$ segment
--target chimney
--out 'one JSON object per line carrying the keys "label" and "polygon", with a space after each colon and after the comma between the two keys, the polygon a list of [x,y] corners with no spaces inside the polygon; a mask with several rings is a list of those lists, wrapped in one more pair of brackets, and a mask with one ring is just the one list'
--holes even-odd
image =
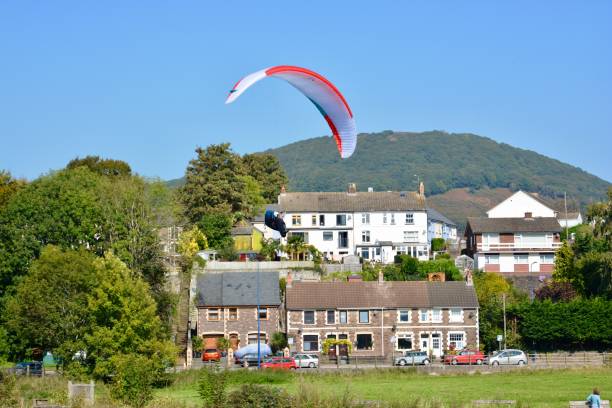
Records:
{"label": "chimney", "polygon": [[378,274],[378,283],[380,284],[384,283],[384,276],[382,270],[380,270]]}
{"label": "chimney", "polygon": [[422,197],[426,196],[425,195],[425,191],[424,184],[425,183],[421,182],[419,184],[419,195]]}
{"label": "chimney", "polygon": [[349,183],[348,186],[348,194],[356,194],[357,190],[356,185],[355,183]]}
{"label": "chimney", "polygon": [[467,269],[466,267],[465,272],[466,287],[467,286],[473,286],[473,282],[472,273],[471,269]]}
{"label": "chimney", "polygon": [[281,195],[286,193],[286,189],[285,185],[282,185],[280,191],[280,193]]}
{"label": "chimney", "polygon": [[374,192],[373,187],[368,187],[368,191],[367,189],[368,192],[373,192],[373,190]]}
{"label": "chimney", "polygon": [[291,288],[292,286],[292,276],[291,272],[289,272],[287,273],[286,282],[286,288]]}
{"label": "chimney", "polygon": [[525,212],[524,214],[524,218],[529,219],[533,218],[532,213],[533,212]]}

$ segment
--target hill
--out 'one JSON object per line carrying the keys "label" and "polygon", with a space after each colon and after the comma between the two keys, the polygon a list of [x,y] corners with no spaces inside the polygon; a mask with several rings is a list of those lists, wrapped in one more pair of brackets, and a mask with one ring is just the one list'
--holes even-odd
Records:
{"label": "hill", "polygon": [[589,203],[602,199],[610,183],[573,166],[528,150],[521,149],[483,137],[472,134],[451,134],[439,131],[415,133],[384,131],[379,133],[360,134],[356,151],[351,158],[343,160],[339,158],[335,144],[331,137],[321,137],[309,139],[266,151],[275,155],[284,167],[290,180],[289,189],[293,191],[339,191],[345,189],[348,183],[356,182],[359,190],[366,190],[368,186],[378,190],[416,190],[418,177],[424,184],[429,203],[459,224],[464,224],[466,216],[483,215],[486,210],[519,189],[557,200],[566,192],[570,203],[583,208]]}

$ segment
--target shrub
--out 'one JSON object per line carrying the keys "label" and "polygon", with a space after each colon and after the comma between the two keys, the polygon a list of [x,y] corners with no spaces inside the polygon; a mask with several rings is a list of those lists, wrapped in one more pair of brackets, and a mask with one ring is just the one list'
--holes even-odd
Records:
{"label": "shrub", "polygon": [[111,389],[111,393],[112,397],[132,407],[141,408],[153,399],[152,385],[155,380],[157,372],[155,368],[154,363],[149,357],[133,354],[119,355],[112,358],[112,362],[116,370]]}
{"label": "shrub", "polygon": [[11,408],[19,406],[16,395],[15,386],[15,380],[14,376],[6,374],[0,370],[0,408]]}
{"label": "shrub", "polygon": [[290,408],[294,406],[292,402],[293,398],[286,392],[277,388],[251,384],[245,384],[240,389],[233,392],[229,395],[225,406],[229,408]]}
{"label": "shrub", "polygon": [[198,385],[198,391],[200,396],[203,400],[205,408],[222,407],[226,400],[226,390],[228,377],[226,371],[217,367],[211,368],[204,368],[200,370],[201,372],[200,379]]}
{"label": "shrub", "polygon": [[272,335],[270,343],[271,348],[273,353],[275,353],[278,351],[282,351],[287,345],[287,339],[285,334],[281,332],[274,332]]}
{"label": "shrub", "polygon": [[432,251],[436,252],[445,250],[446,248],[446,243],[444,239],[442,238],[433,238],[431,241],[431,247]]}

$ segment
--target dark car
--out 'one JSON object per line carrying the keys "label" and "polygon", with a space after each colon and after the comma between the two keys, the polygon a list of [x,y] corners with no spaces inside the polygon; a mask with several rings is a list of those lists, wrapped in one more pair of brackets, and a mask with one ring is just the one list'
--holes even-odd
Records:
{"label": "dark car", "polygon": [[15,365],[11,371],[12,371],[14,375],[23,375],[42,376],[43,372],[43,366],[42,362],[36,361],[31,362],[20,362]]}

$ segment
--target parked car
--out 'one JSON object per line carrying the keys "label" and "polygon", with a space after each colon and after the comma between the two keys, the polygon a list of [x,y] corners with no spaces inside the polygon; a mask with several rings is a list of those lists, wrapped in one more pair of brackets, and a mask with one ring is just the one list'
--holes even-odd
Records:
{"label": "parked car", "polygon": [[[258,363],[258,357],[257,353],[249,353],[245,354],[241,357],[235,357],[235,363],[246,367],[247,366],[254,366],[256,367]],[[260,361],[262,364],[267,357],[267,355],[263,354],[260,354]]]}
{"label": "parked car", "polygon": [[22,362],[16,363],[12,370],[11,370],[13,374],[17,376],[22,375],[43,376],[43,366],[42,362],[38,361],[33,361],[31,362]]}
{"label": "parked car", "polygon": [[447,364],[457,365],[460,364],[470,364],[481,365],[485,360],[485,355],[481,351],[475,350],[463,350],[456,354],[449,354],[444,356],[444,363]]}
{"label": "parked car", "polygon": [[298,369],[294,358],[288,357],[272,357],[270,358],[266,358],[262,364],[261,363],[261,368],[277,369],[281,370]]}
{"label": "parked car", "polygon": [[202,361],[220,361],[221,357],[221,354],[218,349],[205,349],[203,354],[202,355]]}
{"label": "parked car", "polygon": [[501,351],[495,352],[492,356],[485,358],[485,364],[496,365],[523,365],[527,363],[527,356],[523,351],[515,349],[507,349]]}
{"label": "parked car", "polygon": [[319,365],[319,359],[317,355],[311,354],[300,353],[293,356],[295,360],[298,368],[317,368]]}
{"label": "parked car", "polygon": [[430,364],[430,360],[428,355],[426,351],[406,351],[403,355],[395,358],[395,365],[403,366],[408,365],[426,365]]}

